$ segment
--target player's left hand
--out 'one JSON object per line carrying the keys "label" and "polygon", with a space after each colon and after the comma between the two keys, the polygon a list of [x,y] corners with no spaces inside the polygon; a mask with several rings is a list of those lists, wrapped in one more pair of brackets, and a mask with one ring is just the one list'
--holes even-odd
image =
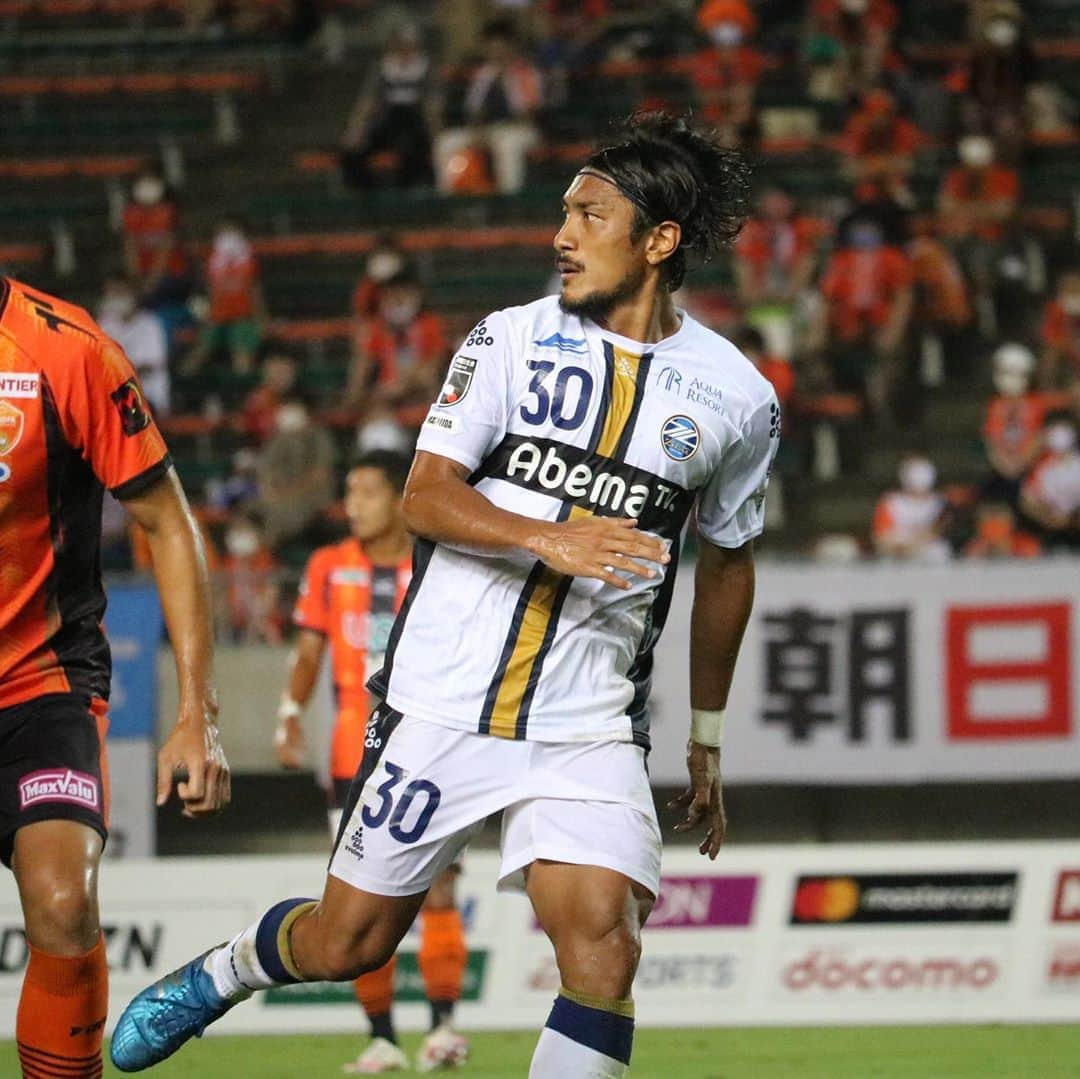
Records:
{"label": "player's left hand", "polygon": [[181,719],[160,751],[158,757],[157,806],[164,805],[168,800],[174,783],[184,806],[182,815],[193,818],[214,813],[227,806],[231,797],[231,775],[216,725],[210,717],[195,719]]}
{"label": "player's left hand", "polygon": [[686,791],[668,804],[669,809],[686,808],[686,819],[675,826],[675,831],[681,833],[697,830],[704,821],[707,827],[706,835],[699,847],[699,852],[715,861],[726,834],[726,816],[724,808],[720,772],[720,750],[691,741],[687,745],[687,763],[690,785]]}

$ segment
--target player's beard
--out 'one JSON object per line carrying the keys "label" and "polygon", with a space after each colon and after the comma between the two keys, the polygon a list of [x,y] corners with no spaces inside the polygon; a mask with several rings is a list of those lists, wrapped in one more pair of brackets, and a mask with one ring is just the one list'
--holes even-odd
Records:
{"label": "player's beard", "polygon": [[637,265],[631,267],[620,281],[608,290],[595,290],[577,299],[570,300],[566,295],[565,288],[560,294],[559,303],[562,311],[603,324],[613,309],[619,304],[630,299],[641,289],[645,276],[645,265]]}

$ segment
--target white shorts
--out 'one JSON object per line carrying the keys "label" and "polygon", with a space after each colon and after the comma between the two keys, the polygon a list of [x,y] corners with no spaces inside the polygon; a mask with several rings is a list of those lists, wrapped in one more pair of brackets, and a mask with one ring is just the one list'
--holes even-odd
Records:
{"label": "white shorts", "polygon": [[550,743],[511,740],[465,732],[404,716],[385,739],[370,734],[367,753],[378,756],[331,859],[330,874],[359,889],[382,895],[410,895],[426,890],[441,871],[453,863],[491,814],[504,809],[499,890],[524,888],[524,868],[537,859],[604,867],[624,874],[657,895],[659,886],[661,839],[641,748],[628,742]]}

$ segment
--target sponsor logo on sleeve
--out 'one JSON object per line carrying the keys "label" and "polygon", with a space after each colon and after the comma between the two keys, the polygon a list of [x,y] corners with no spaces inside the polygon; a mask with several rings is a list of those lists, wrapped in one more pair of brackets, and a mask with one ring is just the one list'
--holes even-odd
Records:
{"label": "sponsor logo on sleeve", "polygon": [[695,455],[700,445],[700,432],[696,423],[687,416],[679,415],[670,418],[664,423],[661,433],[661,440],[664,451],[671,459],[681,462],[687,461]]}
{"label": "sponsor logo on sleeve", "polygon": [[42,803],[63,803],[81,806],[96,811],[100,809],[100,789],[98,780],[94,776],[68,769],[36,771],[23,777],[19,782],[20,811]]}
{"label": "sponsor logo on sleeve", "polygon": [[1061,871],[1058,876],[1054,899],[1052,917],[1054,922],[1080,922],[1080,869],[1070,869]]}
{"label": "sponsor logo on sleeve", "polygon": [[477,359],[462,355],[457,355],[452,360],[444,383],[436,404],[442,407],[451,407],[459,403],[467,394],[472,383],[477,364]]}
{"label": "sponsor logo on sleeve", "polygon": [[151,424],[151,416],[141,390],[136,380],[131,377],[109,396],[120,414],[123,435],[131,437],[146,429]]}
{"label": "sponsor logo on sleeve", "polygon": [[490,347],[494,345],[495,341],[494,337],[489,333],[485,319],[480,322],[470,333],[469,337],[465,341],[464,347]]}
{"label": "sponsor logo on sleeve", "polygon": [[799,876],[789,920],[792,926],[832,926],[852,924],[998,923],[1010,921],[1015,903],[1018,878],[1017,873],[938,873],[918,874]]}
{"label": "sponsor logo on sleeve", "polygon": [[0,455],[5,455],[10,453],[18,446],[23,434],[25,423],[24,414],[20,409],[4,400],[0,400]]}
{"label": "sponsor logo on sleeve", "polygon": [[0,373],[0,398],[14,398],[33,399],[38,397],[40,392],[40,377],[38,373]]}

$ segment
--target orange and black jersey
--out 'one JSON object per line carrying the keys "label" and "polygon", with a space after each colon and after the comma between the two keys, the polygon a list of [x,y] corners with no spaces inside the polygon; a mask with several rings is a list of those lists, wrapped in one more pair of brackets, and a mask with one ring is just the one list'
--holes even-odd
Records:
{"label": "orange and black jersey", "polygon": [[107,699],[111,666],[108,646],[100,625],[106,605],[100,570],[101,505],[105,487],[120,499],[137,496],[159,480],[171,466],[166,447],[145,402],[132,366],[119,348],[82,309],[0,277],[0,709],[51,692]]}

